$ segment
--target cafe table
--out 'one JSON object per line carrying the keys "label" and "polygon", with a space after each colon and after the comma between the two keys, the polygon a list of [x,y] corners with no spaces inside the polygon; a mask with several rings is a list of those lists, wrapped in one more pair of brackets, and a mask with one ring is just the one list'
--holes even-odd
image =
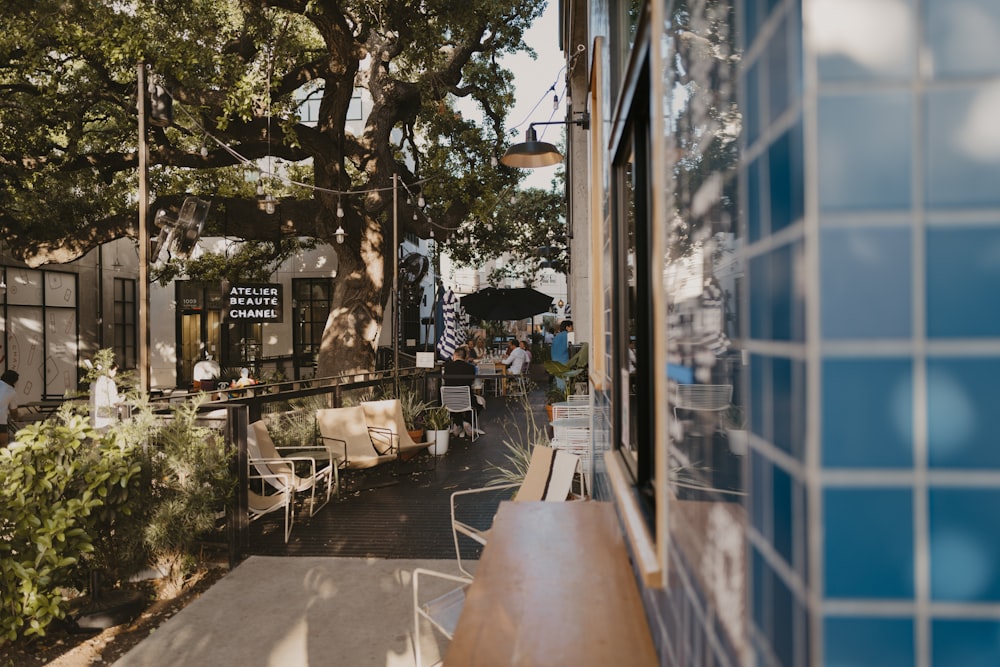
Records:
{"label": "cafe table", "polygon": [[570,502],[503,502],[497,514],[443,664],[447,667],[550,667],[558,665],[581,667],[619,665],[641,667],[659,664],[615,509],[609,502],[574,501]]}

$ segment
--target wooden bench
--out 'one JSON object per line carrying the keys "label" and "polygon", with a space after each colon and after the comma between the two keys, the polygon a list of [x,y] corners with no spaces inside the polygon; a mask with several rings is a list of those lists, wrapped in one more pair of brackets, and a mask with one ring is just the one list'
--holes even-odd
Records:
{"label": "wooden bench", "polygon": [[625,665],[632,667],[659,665],[632,567],[613,505],[603,502],[548,503],[544,502],[504,502],[498,512],[444,662],[446,666],[550,667],[554,665],[592,666]]}

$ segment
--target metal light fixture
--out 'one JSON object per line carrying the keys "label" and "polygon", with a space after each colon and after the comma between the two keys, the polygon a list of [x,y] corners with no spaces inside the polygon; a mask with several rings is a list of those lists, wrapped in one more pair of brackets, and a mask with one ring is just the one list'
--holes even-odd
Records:
{"label": "metal light fixture", "polygon": [[502,163],[510,167],[525,168],[536,168],[550,166],[562,162],[563,156],[553,144],[546,142],[538,141],[535,125],[579,125],[585,130],[589,130],[589,113],[583,112],[579,118],[573,120],[540,122],[530,124],[526,134],[525,142],[512,145],[501,159]]}
{"label": "metal light fixture", "polygon": [[343,244],[346,237],[346,233],[342,226],[338,225],[338,227],[335,231],[334,236],[335,239],[338,244]]}

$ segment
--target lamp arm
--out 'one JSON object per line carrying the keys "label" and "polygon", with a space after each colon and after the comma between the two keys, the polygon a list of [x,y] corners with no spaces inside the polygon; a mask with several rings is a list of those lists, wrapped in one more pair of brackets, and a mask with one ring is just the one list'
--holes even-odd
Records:
{"label": "lamp arm", "polygon": [[585,130],[589,130],[590,126],[590,116],[588,112],[580,112],[580,118],[561,121],[548,121],[534,122],[529,125],[529,129],[541,125],[577,125]]}

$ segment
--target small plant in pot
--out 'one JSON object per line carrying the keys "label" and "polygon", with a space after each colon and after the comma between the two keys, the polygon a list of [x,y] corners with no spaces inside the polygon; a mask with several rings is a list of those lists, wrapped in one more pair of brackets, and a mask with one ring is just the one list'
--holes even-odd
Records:
{"label": "small plant in pot", "polygon": [[437,406],[426,409],[423,416],[428,432],[428,437],[434,443],[431,447],[431,453],[437,456],[445,454],[448,448],[449,436],[449,431],[451,424],[451,416],[447,409],[442,406]]}
{"label": "small plant in pot", "polygon": [[424,415],[425,411],[430,407],[430,403],[421,400],[416,392],[408,389],[402,389],[399,398],[404,422],[407,430],[410,436],[415,442],[419,442],[423,440],[425,427],[426,423]]}

